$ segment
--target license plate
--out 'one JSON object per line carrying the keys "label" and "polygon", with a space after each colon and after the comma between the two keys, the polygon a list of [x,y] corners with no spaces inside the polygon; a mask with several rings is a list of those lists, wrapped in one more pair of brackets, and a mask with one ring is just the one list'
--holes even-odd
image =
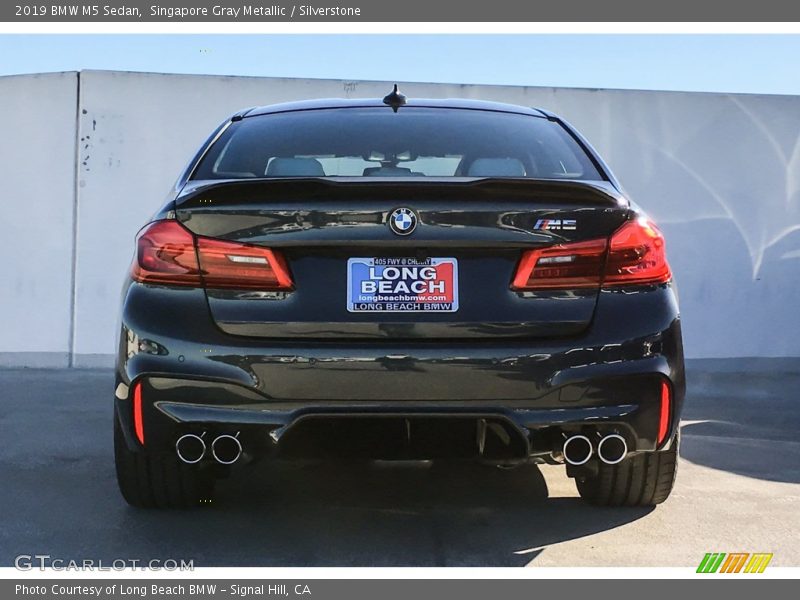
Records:
{"label": "license plate", "polygon": [[454,312],[458,310],[458,277],[457,260],[453,258],[431,258],[420,260],[413,258],[374,258],[349,258],[347,267],[348,285],[347,308],[349,312]]}

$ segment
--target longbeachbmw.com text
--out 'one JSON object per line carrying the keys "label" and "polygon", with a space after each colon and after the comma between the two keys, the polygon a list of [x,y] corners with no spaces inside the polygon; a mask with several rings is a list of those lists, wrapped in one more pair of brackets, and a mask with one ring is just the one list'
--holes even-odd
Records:
{"label": "longbeachbmw.com text", "polygon": [[176,20],[217,18],[224,20],[282,18],[280,19],[337,17],[362,17],[361,7],[343,6],[332,6],[320,7],[309,4],[274,4],[270,5],[252,4],[244,4],[233,6],[214,5],[210,7],[206,6],[185,6],[151,5],[146,8],[144,13],[138,6],[70,4],[15,4],[15,16],[28,18],[33,17],[49,18],[58,17],[90,20],[97,17],[109,18],[134,19],[163,19]]}

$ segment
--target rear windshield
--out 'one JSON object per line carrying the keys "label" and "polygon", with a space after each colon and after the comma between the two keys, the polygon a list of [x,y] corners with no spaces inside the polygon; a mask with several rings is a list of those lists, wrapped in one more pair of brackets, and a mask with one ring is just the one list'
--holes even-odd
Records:
{"label": "rear windshield", "polygon": [[499,177],[554,179],[602,180],[600,174],[582,148],[560,124],[535,116],[479,110],[403,107],[396,114],[388,107],[374,108],[346,108],[298,111],[249,117],[231,124],[203,158],[194,174],[193,179],[228,179],[278,177]]}

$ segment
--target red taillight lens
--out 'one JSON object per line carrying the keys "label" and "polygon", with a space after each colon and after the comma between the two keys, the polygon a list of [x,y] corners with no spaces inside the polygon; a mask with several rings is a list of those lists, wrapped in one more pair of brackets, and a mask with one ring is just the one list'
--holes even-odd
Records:
{"label": "red taillight lens", "polygon": [[283,256],[267,248],[200,237],[198,241],[198,255],[204,281],[207,288],[225,288],[271,290],[292,290],[293,284],[287,265]]}
{"label": "red taillight lens", "polygon": [[642,219],[625,222],[611,237],[608,243],[602,238],[524,251],[511,286],[513,290],[538,290],[591,288],[632,284],[662,283],[671,280],[671,272],[666,259],[663,236],[652,222]]}
{"label": "red taillight lens", "polygon": [[201,282],[193,235],[176,221],[171,220],[153,222],[140,232],[136,241],[137,249],[131,271],[132,278],[137,282],[200,287]]}
{"label": "red taillight lens", "polygon": [[612,235],[603,285],[616,285],[662,283],[671,280],[671,271],[666,258],[665,245],[663,235],[653,223],[644,219],[637,219],[626,223]]}
{"label": "red taillight lens", "polygon": [[144,436],[143,415],[142,398],[141,383],[137,383],[134,388],[133,399],[133,405],[134,427],[136,436],[140,443],[144,446]]}
{"label": "red taillight lens", "polygon": [[664,441],[669,431],[671,404],[671,392],[669,384],[665,381],[662,381],[661,388],[660,406],[659,425],[657,441],[657,445],[660,446]]}
{"label": "red taillight lens", "polygon": [[599,287],[606,249],[606,239],[596,239],[587,241],[553,246],[524,252],[512,284],[512,289],[520,290],[535,289],[541,290],[548,289]]}
{"label": "red taillight lens", "polygon": [[132,266],[132,278],[138,282],[196,287],[271,290],[292,290],[293,283],[285,260],[281,254],[267,248],[203,237],[196,237],[176,220],[165,220],[152,223],[142,230],[137,238],[137,253]]}

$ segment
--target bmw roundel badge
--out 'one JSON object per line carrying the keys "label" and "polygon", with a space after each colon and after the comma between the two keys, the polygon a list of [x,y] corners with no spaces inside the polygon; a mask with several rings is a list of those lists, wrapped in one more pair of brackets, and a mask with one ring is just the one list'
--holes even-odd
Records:
{"label": "bmw roundel badge", "polygon": [[390,228],[395,234],[403,236],[411,234],[415,229],[418,222],[418,218],[415,212],[409,208],[401,207],[392,211],[389,217],[388,222]]}

